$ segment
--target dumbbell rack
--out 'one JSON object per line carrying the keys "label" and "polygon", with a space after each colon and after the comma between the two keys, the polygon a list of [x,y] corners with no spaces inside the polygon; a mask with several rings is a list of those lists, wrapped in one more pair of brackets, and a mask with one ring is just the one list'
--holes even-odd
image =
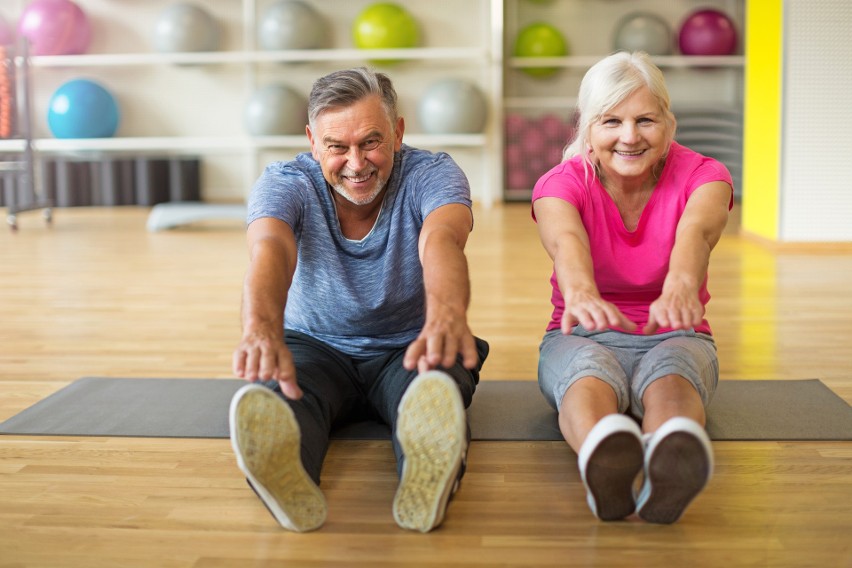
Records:
{"label": "dumbbell rack", "polygon": [[14,154],[14,158],[7,160],[8,154],[0,156],[0,177],[10,182],[11,190],[6,192],[7,202],[7,223],[14,232],[18,229],[17,215],[22,212],[42,209],[47,224],[52,222],[52,201],[42,198],[36,190],[35,163],[37,157],[33,145],[31,110],[31,86],[30,69],[27,40],[22,39],[17,47],[10,45],[0,45],[0,139],[11,138],[21,139],[23,143],[22,152]]}

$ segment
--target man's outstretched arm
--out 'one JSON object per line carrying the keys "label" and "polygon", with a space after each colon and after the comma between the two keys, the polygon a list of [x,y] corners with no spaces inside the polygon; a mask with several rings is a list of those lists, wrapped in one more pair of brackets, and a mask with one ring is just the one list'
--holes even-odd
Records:
{"label": "man's outstretched arm", "polygon": [[284,309],[295,269],[297,257],[297,248],[294,235],[289,225],[277,219],[261,218],[251,223],[247,231],[247,237],[250,260],[244,282],[241,312],[242,326],[242,337],[233,355],[233,370],[236,375],[251,382],[262,380],[277,380],[284,394],[291,399],[301,398],[302,393],[297,383],[291,354],[284,342]]}
{"label": "man's outstretched arm", "polygon": [[476,366],[478,358],[474,337],[467,324],[467,310],[470,298],[470,286],[467,260],[463,251],[472,226],[472,212],[467,206],[460,204],[449,204],[438,208],[429,214],[424,221],[419,240],[419,253],[423,269],[426,300],[426,316],[424,326],[416,340],[409,347],[403,361],[404,368],[411,370],[417,368],[421,372],[440,366],[448,368],[455,364],[457,356],[461,353],[465,367],[472,368]]}

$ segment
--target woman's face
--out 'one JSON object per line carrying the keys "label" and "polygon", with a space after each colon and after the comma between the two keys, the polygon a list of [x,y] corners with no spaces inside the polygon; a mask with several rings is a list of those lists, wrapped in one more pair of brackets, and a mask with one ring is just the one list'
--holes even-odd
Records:
{"label": "woman's face", "polygon": [[657,101],[647,87],[641,87],[632,93],[622,102],[602,115],[599,120],[590,124],[589,143],[592,151],[591,160],[598,165],[604,178],[615,183],[632,183],[641,182],[652,176],[652,169],[661,159],[669,144],[669,133],[665,118]]}

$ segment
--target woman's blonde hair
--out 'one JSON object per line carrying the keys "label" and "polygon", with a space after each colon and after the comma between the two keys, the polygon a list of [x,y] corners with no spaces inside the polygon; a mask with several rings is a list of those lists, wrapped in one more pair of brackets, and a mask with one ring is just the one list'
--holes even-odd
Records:
{"label": "woman's blonde hair", "polygon": [[670,99],[665,80],[661,71],[652,61],[648,53],[640,52],[617,52],[601,60],[588,70],[581,83],[577,104],[578,121],[575,138],[563,150],[563,161],[579,154],[583,156],[585,164],[595,170],[587,150],[590,126],[607,112],[621,103],[633,92],[642,87],[647,87],[658,102],[668,131],[668,139],[664,156],[668,153],[668,148],[674,138],[676,126],[676,120],[670,108]]}

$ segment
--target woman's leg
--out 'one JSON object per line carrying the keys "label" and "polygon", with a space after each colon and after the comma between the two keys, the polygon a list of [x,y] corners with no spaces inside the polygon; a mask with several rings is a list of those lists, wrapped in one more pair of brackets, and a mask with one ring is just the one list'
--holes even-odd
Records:
{"label": "woman's leg", "polygon": [[573,450],[578,453],[584,441],[594,426],[604,417],[618,412],[618,402],[616,394],[612,387],[597,377],[588,376],[578,379],[567,389],[561,403],[558,415],[559,427],[566,441]]}
{"label": "woman's leg", "polygon": [[637,515],[648,522],[667,524],[677,521],[691,502],[704,488],[712,475],[713,455],[711,443],[704,429],[706,420],[705,407],[709,403],[718,381],[718,363],[713,340],[706,336],[680,336],[664,340],[648,352],[637,369],[634,385],[641,393],[640,408],[644,413],[643,422],[647,443],[644,461],[645,478],[637,502]]}
{"label": "woman's leg", "polygon": [[586,489],[588,505],[594,514],[602,520],[620,520],[634,512],[633,483],[642,466],[642,452],[641,433],[633,419],[622,414],[628,407],[627,374],[613,351],[589,338],[557,333],[547,334],[542,343],[539,371],[539,385],[545,397],[558,411],[560,429],[567,442],[578,455],[578,468]]}
{"label": "woman's leg", "polygon": [[702,426],[705,426],[706,418],[704,404],[698,392],[692,382],[682,376],[671,374],[660,378],[651,383],[646,389],[642,398],[644,409],[644,417],[642,423],[643,431],[650,433],[655,431],[669,419],[677,416],[689,418]]}

